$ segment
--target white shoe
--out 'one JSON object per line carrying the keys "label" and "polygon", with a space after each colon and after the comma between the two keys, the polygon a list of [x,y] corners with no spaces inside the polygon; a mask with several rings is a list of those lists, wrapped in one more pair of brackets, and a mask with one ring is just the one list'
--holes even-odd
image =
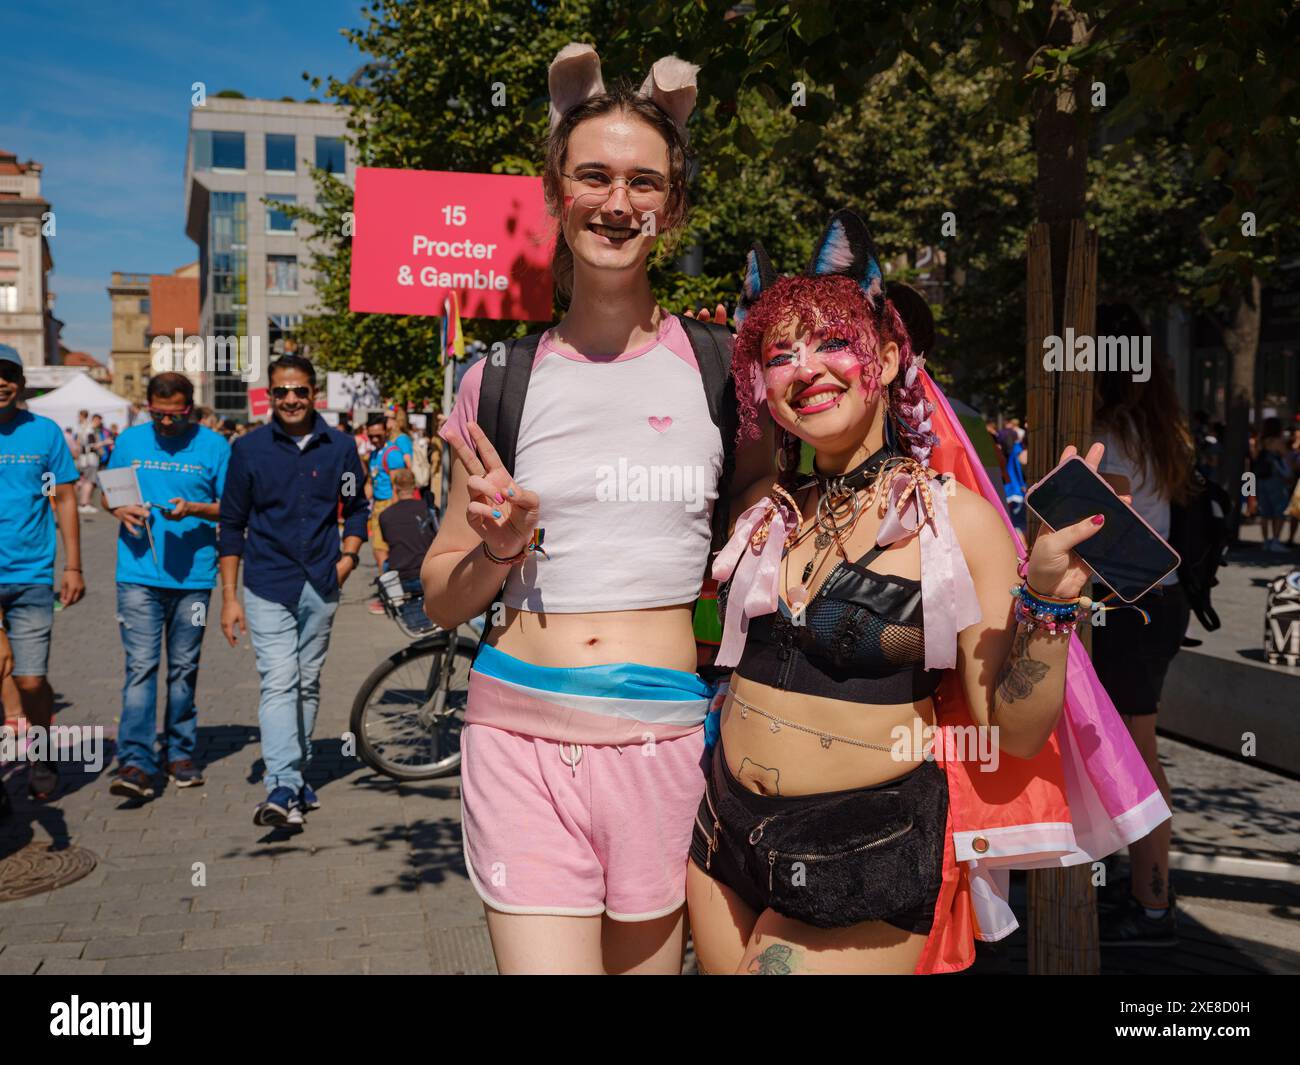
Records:
{"label": "white shoe", "polygon": [[78,508],[78,512],[82,514],[94,514],[97,512],[97,508],[89,505],[80,505]]}

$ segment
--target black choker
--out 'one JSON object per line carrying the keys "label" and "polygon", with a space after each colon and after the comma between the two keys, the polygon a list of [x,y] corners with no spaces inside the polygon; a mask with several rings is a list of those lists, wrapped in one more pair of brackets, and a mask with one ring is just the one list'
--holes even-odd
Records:
{"label": "black choker", "polygon": [[856,491],[870,486],[886,462],[897,455],[887,444],[849,471],[841,475],[828,476],[818,473],[814,465],[813,475],[821,496],[838,495],[848,491]]}

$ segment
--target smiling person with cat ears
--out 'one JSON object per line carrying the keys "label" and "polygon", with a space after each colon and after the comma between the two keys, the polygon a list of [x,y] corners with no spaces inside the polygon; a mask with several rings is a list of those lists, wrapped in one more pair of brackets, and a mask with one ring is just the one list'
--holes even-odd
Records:
{"label": "smiling person with cat ears", "polygon": [[[692,844],[687,886],[692,930],[700,970],[712,973],[935,973],[963,969],[974,961],[973,941],[1001,939],[1017,926],[1005,899],[1005,869],[1093,861],[1170,813],[1073,637],[1092,604],[1082,593],[1090,573],[1072,549],[1099,531],[1102,515],[1039,535],[1025,554],[990,484],[966,484],[980,464],[945,400],[922,369],[935,329],[925,300],[907,285],[885,284],[873,240],[856,213],[834,212],[803,275],[779,277],[758,244],[747,259],[733,366],[742,435],[755,432],[763,404],[778,428],[780,478],[755,489],[712,570],[725,623],[717,665],[735,667]],[[804,442],[816,451],[811,474],[798,469]],[[1094,443],[1085,460],[1095,471],[1105,448]],[[953,741],[979,736],[978,751]]]}
{"label": "smiling person with cat ears", "polygon": [[[559,226],[552,273],[568,312],[545,334],[513,343],[505,360],[486,359],[470,369],[442,435],[457,455],[445,520],[421,570],[428,614],[449,629],[502,602],[472,669],[461,755],[465,865],[484,906],[501,973],[679,973],[683,956],[686,860],[695,813],[703,791],[704,722],[714,688],[698,675],[693,614],[713,545],[725,540],[728,501],[773,476],[770,425],[747,447],[736,448],[729,330],[666,312],[652,294],[646,265],[659,240],[684,225],[688,176],[686,121],[695,104],[697,68],[672,56],[658,60],[638,91],[606,87],[593,48],[570,43],[550,66],[551,124],[543,181],[548,207]],[[677,472],[683,491],[609,494],[608,469]]]}

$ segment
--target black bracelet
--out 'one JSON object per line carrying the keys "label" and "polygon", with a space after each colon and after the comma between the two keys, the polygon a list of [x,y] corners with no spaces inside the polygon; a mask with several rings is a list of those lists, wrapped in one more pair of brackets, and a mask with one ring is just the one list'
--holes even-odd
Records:
{"label": "black bracelet", "polygon": [[513,565],[519,564],[526,560],[527,552],[527,545],[521,548],[518,553],[510,557],[504,558],[495,555],[488,547],[485,541],[482,544],[485,556],[496,564]]}

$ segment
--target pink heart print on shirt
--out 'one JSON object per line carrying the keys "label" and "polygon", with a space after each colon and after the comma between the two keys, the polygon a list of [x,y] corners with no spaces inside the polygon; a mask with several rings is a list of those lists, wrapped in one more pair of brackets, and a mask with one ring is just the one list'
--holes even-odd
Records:
{"label": "pink heart print on shirt", "polygon": [[672,418],[668,416],[661,417],[651,416],[648,419],[649,424],[656,432],[663,433],[672,425]]}

